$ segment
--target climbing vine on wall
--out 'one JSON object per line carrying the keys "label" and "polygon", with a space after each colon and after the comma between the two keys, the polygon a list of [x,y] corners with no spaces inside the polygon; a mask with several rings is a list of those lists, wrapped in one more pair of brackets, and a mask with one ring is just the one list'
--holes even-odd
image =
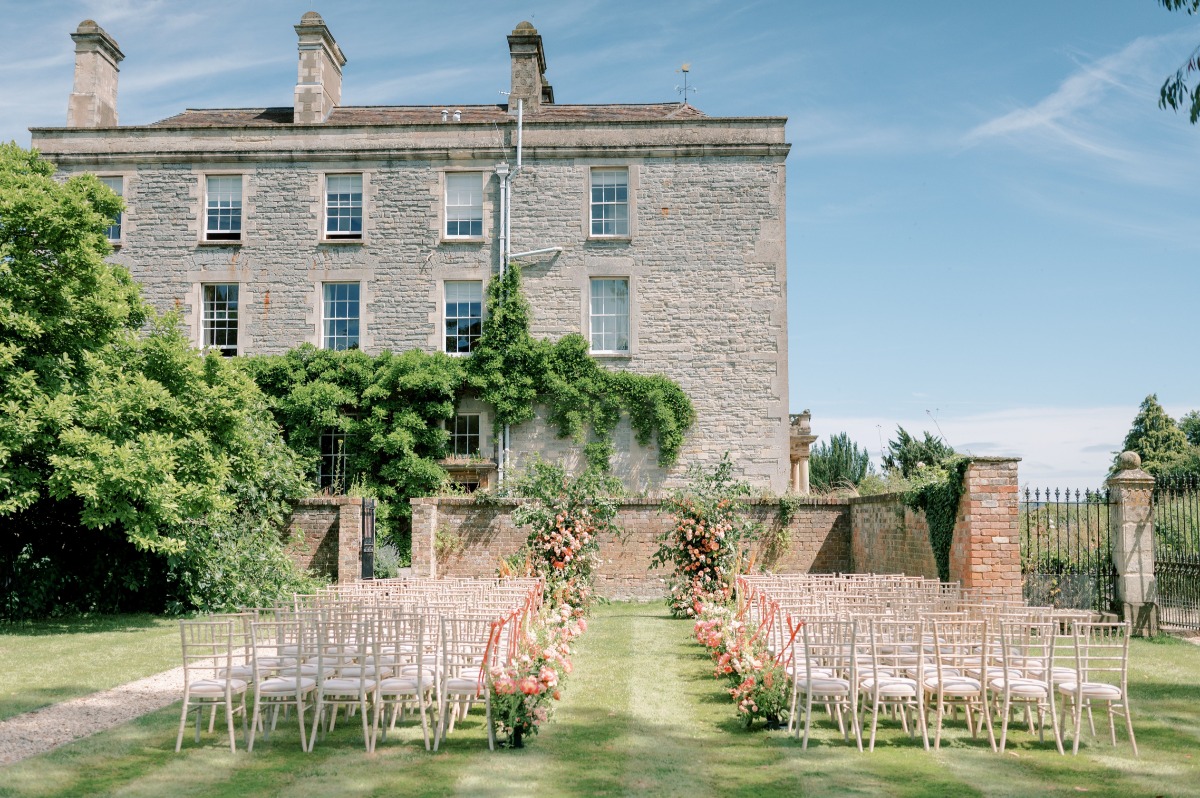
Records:
{"label": "climbing vine on wall", "polygon": [[950,552],[964,476],[970,460],[963,458],[953,457],[936,467],[925,467],[912,476],[912,486],[902,494],[904,503],[912,509],[924,512],[927,522],[932,547],[940,580],[949,581]]}
{"label": "climbing vine on wall", "polygon": [[466,364],[469,385],[479,392],[481,398],[495,408],[495,425],[515,425],[533,419],[537,402],[547,407],[548,420],[559,436],[584,441],[588,464],[606,469],[613,452],[612,435],[623,413],[628,414],[638,445],[658,444],[658,464],[667,467],[676,461],[687,429],[694,423],[695,409],[679,385],[663,375],[645,375],[603,369],[590,354],[587,339],[572,333],[556,341],[535,340],[529,332],[529,306],[522,293],[520,269],[515,264],[489,284],[483,334]]}
{"label": "climbing vine on wall", "polygon": [[604,369],[591,357],[585,338],[571,334],[557,341],[535,340],[529,332],[529,307],[522,293],[519,268],[513,267],[490,283],[483,334],[471,356],[464,360],[416,351],[370,355],[357,350],[340,352],[301,346],[283,355],[242,358],[238,361],[269,397],[272,411],[292,448],[316,471],[322,434],[340,433],[347,469],[340,491],[357,482],[363,491],[385,502],[377,533],[407,552],[409,498],[440,492],[448,476],[437,461],[447,455],[445,420],[452,418],[459,400],[472,389],[495,409],[495,425],[516,425],[534,419],[539,402],[547,408],[548,420],[560,436],[582,441],[589,464],[607,470],[613,450],[612,435],[623,412],[628,415],[639,445],[659,444],[658,462],[665,467],[676,461],[685,433],[696,417],[691,403],[678,384],[661,375],[646,376]]}

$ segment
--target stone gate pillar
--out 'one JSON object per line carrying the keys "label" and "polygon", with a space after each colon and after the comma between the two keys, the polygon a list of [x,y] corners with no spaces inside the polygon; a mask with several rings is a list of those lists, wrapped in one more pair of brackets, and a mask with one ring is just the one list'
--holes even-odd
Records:
{"label": "stone gate pillar", "polygon": [[1158,632],[1157,589],[1155,575],[1154,537],[1152,497],[1155,479],[1140,468],[1140,458],[1135,452],[1124,452],[1119,457],[1118,470],[1106,483],[1110,491],[1110,527],[1112,558],[1116,571],[1116,588],[1118,609],[1124,619],[1130,621],[1135,635],[1149,636]]}
{"label": "stone gate pillar", "polygon": [[790,488],[793,493],[802,494],[810,494],[809,464],[810,458],[810,445],[819,437],[812,434],[810,425],[811,417],[810,411],[806,409],[800,414],[793,414],[790,418],[790,457],[791,465]]}

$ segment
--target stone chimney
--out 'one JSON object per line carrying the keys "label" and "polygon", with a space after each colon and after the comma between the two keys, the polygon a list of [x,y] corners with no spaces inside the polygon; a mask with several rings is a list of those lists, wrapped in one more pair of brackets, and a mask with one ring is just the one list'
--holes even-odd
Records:
{"label": "stone chimney", "polygon": [[542,104],[552,104],[554,100],[553,89],[545,80],[546,65],[541,36],[529,21],[523,21],[517,25],[508,39],[510,49],[512,82],[509,100],[509,112],[515,113],[518,106],[518,100],[524,100],[524,110],[534,112],[538,110]]}
{"label": "stone chimney", "polygon": [[87,19],[80,23],[76,31],[70,35],[76,46],[76,58],[73,89],[69,99],[67,114],[67,127],[99,128],[118,126],[117,100],[118,64],[124,57],[116,41],[93,20]]}
{"label": "stone chimney", "polygon": [[304,14],[295,29],[299,38],[299,55],[298,78],[294,96],[294,123],[299,124],[320,124],[327,120],[335,107],[341,104],[342,66],[346,64],[346,59],[320,15],[311,11]]}

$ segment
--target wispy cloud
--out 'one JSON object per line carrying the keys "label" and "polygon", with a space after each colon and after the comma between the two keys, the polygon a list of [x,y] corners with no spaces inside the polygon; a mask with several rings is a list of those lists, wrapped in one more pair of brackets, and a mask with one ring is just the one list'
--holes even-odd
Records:
{"label": "wispy cloud", "polygon": [[1196,34],[1193,29],[1167,35],[1135,39],[1118,51],[1098,58],[1075,57],[1077,68],[1059,83],[1055,90],[1032,105],[1014,108],[976,125],[958,140],[959,148],[970,149],[997,143],[1013,146],[1030,155],[1073,167],[1076,173],[1138,185],[1182,188],[1195,186],[1194,147],[1184,143],[1166,117],[1154,118],[1157,89],[1181,47]]}

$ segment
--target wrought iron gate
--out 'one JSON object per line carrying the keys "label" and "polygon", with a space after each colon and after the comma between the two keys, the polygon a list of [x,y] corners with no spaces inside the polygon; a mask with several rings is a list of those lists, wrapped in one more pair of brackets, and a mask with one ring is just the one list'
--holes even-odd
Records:
{"label": "wrought iron gate", "polygon": [[1200,630],[1200,474],[1161,478],[1157,481],[1154,492],[1155,567],[1160,625]]}
{"label": "wrought iron gate", "polygon": [[1108,490],[1086,491],[1026,489],[1020,504],[1021,524],[1021,556],[1024,598],[1027,604],[1111,612],[1115,599],[1115,572],[1111,552]]}
{"label": "wrought iron gate", "polygon": [[362,505],[361,572],[361,579],[374,579],[375,524],[375,512],[376,500],[364,497]]}

